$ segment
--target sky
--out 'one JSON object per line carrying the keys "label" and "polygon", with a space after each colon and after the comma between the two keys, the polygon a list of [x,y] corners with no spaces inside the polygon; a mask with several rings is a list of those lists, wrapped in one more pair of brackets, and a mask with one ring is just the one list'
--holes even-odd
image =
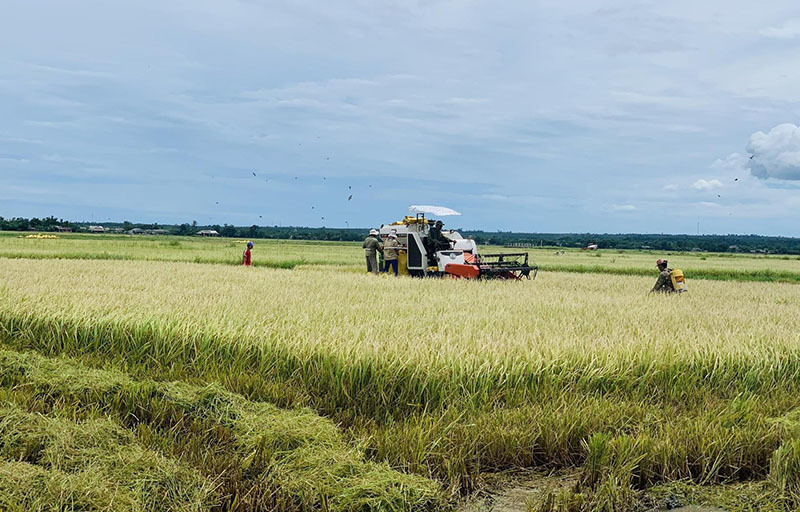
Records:
{"label": "sky", "polygon": [[5,0],[0,21],[0,217],[56,216],[73,220],[211,224],[370,227],[402,218],[411,204],[445,205],[463,214],[444,219],[447,227],[538,232],[751,233],[800,237],[800,3],[790,0],[764,2],[583,0],[565,2],[440,0],[267,1],[249,0],[101,1]]}

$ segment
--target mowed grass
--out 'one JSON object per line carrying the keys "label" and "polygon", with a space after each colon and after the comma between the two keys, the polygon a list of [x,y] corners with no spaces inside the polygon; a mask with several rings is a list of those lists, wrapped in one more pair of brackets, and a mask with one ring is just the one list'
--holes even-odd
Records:
{"label": "mowed grass", "polygon": [[767,501],[758,506],[793,507],[800,505],[800,467],[797,420],[800,403],[800,288],[792,284],[690,280],[690,293],[680,296],[647,295],[654,277],[544,272],[533,282],[480,282],[376,278],[336,267],[316,266],[286,270],[167,262],[0,259],[0,324],[5,342],[16,349],[32,349],[49,356],[68,354],[92,366],[112,366],[140,379],[217,383],[251,401],[273,403],[282,408],[310,407],[336,422],[352,445],[360,447],[373,462],[438,480],[445,495],[454,497],[480,487],[488,473],[521,469],[576,470],[581,475],[576,486],[549,494],[533,509],[590,510],[632,510],[645,499],[645,490],[679,481],[694,485],[746,483]]}

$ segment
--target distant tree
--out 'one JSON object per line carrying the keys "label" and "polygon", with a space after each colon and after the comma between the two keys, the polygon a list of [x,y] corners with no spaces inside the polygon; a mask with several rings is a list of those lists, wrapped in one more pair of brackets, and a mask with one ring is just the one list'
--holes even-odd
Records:
{"label": "distant tree", "polygon": [[227,237],[236,237],[237,235],[237,231],[235,227],[235,226],[230,225],[226,224],[220,229],[222,230],[219,231],[222,236]]}

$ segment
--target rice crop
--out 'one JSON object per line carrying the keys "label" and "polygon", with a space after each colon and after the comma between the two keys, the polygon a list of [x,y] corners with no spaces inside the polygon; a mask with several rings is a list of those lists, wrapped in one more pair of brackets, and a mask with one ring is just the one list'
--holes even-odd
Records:
{"label": "rice crop", "polygon": [[[10,258],[65,259],[130,261],[134,260],[157,261],[182,261],[215,264],[239,264],[245,247],[246,239],[235,239],[213,238],[117,235],[99,235],[95,236],[63,234],[54,239],[37,236],[33,238],[21,238],[0,233],[0,256]],[[360,262],[351,251],[357,244],[278,240],[256,240],[254,265],[275,268],[292,268],[298,265],[309,264],[344,265]]]}
{"label": "rice crop", "polygon": [[[655,259],[666,258],[677,268],[681,268],[689,279],[704,279],[773,282],[800,282],[800,256],[725,253],[681,252],[661,252],[618,250],[585,251],[577,249],[532,248],[524,249],[543,271],[653,276]],[[239,265],[246,240],[218,238],[110,235],[61,234],[55,240],[36,235],[21,239],[17,233],[0,233],[0,257],[13,258],[110,260],[123,261],[178,261],[215,264]],[[360,244],[347,242],[317,242],[293,240],[255,240],[254,265],[273,268],[294,268],[300,266],[332,265],[358,271],[364,263]],[[481,248],[485,252],[519,252],[520,249],[492,247]]]}
{"label": "rice crop", "polygon": [[4,509],[35,510],[124,510],[139,511],[156,510],[188,512],[206,510],[212,505],[212,486],[195,471],[183,464],[140,446],[131,435],[106,419],[93,419],[80,422],[28,412],[12,405],[2,405],[0,409],[0,504]]}
{"label": "rice crop", "polygon": [[[65,353],[88,367],[110,367],[137,382],[185,381],[200,386],[217,383],[214,397],[233,393],[247,404],[265,403],[281,410],[312,408],[367,459],[359,468],[381,467],[384,475],[411,473],[438,481],[443,495],[453,499],[480,489],[497,472],[531,470],[578,472],[575,485],[545,495],[532,510],[633,510],[650,499],[650,492],[682,481],[693,490],[684,495],[701,496],[699,489],[745,488],[774,497],[758,504],[791,508],[799,505],[795,417],[800,407],[800,288],[793,284],[718,280],[690,280],[690,293],[679,296],[648,295],[655,276],[619,275],[606,272],[544,272],[533,282],[481,282],[377,278],[357,272],[357,266],[310,265],[288,270],[174,262],[0,258],[0,338],[12,350],[32,350],[50,357]],[[101,406],[108,400],[88,399],[58,383],[59,369],[50,377],[28,383],[34,400],[93,405],[123,424],[126,409],[145,419],[146,411],[170,409],[161,398],[157,406]],[[402,488],[426,489],[423,509],[441,505],[422,479]],[[241,465],[240,450],[224,450],[222,457]],[[330,504],[308,499],[300,509],[324,509]],[[326,477],[308,472],[320,490]],[[146,427],[157,432],[159,423],[143,421]]]}
{"label": "rice crop", "polygon": [[[88,410],[117,419],[119,425],[106,418],[79,423],[19,411],[18,407],[0,411],[0,460],[29,461],[47,478],[55,478],[70,469],[103,473],[92,465],[95,457],[115,468],[114,460],[122,458],[128,472],[113,483],[135,487],[137,475],[130,471],[143,456],[130,448],[133,436],[121,426],[135,430],[149,444],[180,458],[184,466],[196,467],[193,484],[202,492],[201,499],[170,499],[168,504],[144,501],[142,510],[203,510],[211,506],[237,510],[383,510],[434,510],[441,498],[435,483],[393,471],[388,466],[365,462],[361,453],[347,446],[335,425],[308,410],[286,411],[269,404],[250,402],[217,386],[193,386],[181,382],[165,383],[134,380],[122,372],[92,369],[73,361],[44,358],[35,354],[0,350],[0,387],[13,401],[51,413],[68,404],[72,417]],[[145,466],[138,478],[147,478],[155,470],[180,484],[181,468],[165,470]],[[23,496],[13,495],[21,503],[40,501],[42,489],[34,488]],[[62,439],[66,434],[70,443],[78,439],[81,448],[73,450]],[[113,499],[116,493],[105,489],[99,496]],[[146,489],[140,490],[144,497],[163,494]],[[70,463],[55,463],[53,457],[61,461],[68,453]],[[177,509],[173,502],[186,502]],[[47,445],[51,438],[55,439],[53,447]]]}

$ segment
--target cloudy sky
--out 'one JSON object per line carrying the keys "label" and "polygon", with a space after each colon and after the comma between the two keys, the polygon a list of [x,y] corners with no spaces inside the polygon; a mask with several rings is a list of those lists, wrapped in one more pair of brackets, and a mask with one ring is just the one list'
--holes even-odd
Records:
{"label": "cloudy sky", "polygon": [[214,223],[366,227],[401,218],[410,204],[442,204],[464,213],[447,225],[475,228],[548,232],[661,232],[702,233],[756,233],[800,236],[800,6],[796,0],[749,2],[678,0],[668,2],[616,0],[563,2],[439,0],[267,1],[254,0],[64,1],[7,0],[0,18],[0,217],[55,215],[75,220]]}

